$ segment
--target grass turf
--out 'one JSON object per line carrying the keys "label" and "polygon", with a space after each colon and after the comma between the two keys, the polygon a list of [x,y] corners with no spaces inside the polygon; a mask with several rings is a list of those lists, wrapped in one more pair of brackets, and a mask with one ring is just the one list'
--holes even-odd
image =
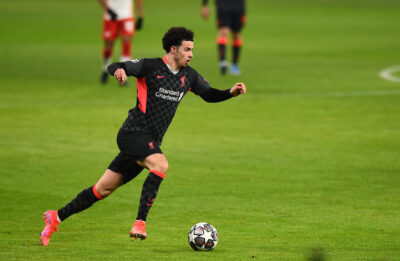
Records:
{"label": "grass turf", "polygon": [[[96,1],[5,0],[0,3],[0,54],[2,58],[0,74],[0,167],[2,189],[0,193],[0,258],[4,260],[121,260],[132,259],[155,260],[301,260],[320,253],[330,260],[399,260],[400,236],[399,204],[400,166],[400,84],[378,78],[378,71],[400,63],[398,48],[400,44],[398,16],[400,5],[397,1],[384,0],[312,1],[274,1],[250,0],[247,5],[248,15],[241,61],[242,77],[220,76],[217,69],[214,20],[206,22],[200,19],[200,1],[145,1],[146,15],[143,31],[137,33],[133,46],[134,57],[162,57],[161,36],[171,25],[183,25],[195,30],[195,56],[192,65],[216,87],[224,90],[240,79],[248,85],[248,95],[218,104],[207,104],[193,94],[185,97],[167,134],[162,147],[170,163],[170,168],[148,220],[148,239],[142,242],[129,240],[128,233],[135,217],[144,173],[108,198],[63,223],[46,248],[39,245],[39,234],[43,225],[40,214],[47,209],[56,209],[68,202],[80,191],[96,182],[117,152],[115,136],[127,113],[136,101],[134,79],[128,88],[119,88],[113,80],[104,86],[99,84],[101,65],[101,10]],[[187,232],[193,224],[203,221],[211,223],[219,230],[220,241],[212,252],[193,252],[187,243]],[[115,58],[121,48],[116,44]]]}

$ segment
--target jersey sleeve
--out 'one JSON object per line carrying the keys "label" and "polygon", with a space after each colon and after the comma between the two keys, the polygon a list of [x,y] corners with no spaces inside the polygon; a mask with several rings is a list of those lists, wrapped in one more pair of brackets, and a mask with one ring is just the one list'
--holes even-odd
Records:
{"label": "jersey sleeve", "polygon": [[193,78],[191,86],[191,91],[197,95],[201,95],[200,96],[206,92],[209,88],[211,88],[210,84],[206,81],[204,77],[202,77],[199,73],[194,70],[192,72]]}
{"label": "jersey sleeve", "polygon": [[231,98],[232,96],[230,93],[230,89],[223,90],[219,90],[211,87],[210,85],[200,74],[193,70],[193,80],[192,82],[191,91],[197,95],[198,95],[204,100],[207,102],[211,102],[212,103],[224,101]]}
{"label": "jersey sleeve", "polygon": [[145,73],[144,66],[145,68],[145,60],[147,59],[135,59],[133,60],[127,61],[123,63],[125,66],[124,70],[125,69],[127,76],[133,76],[139,78],[143,77]]}

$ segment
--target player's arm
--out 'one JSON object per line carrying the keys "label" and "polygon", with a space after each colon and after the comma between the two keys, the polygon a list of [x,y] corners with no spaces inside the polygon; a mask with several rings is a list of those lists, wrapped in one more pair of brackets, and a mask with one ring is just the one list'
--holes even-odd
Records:
{"label": "player's arm", "polygon": [[200,94],[199,95],[203,100],[207,102],[214,103],[224,101],[233,97],[230,93],[230,89],[225,90],[221,90],[210,87],[207,90]]}
{"label": "player's arm", "polygon": [[241,83],[237,83],[230,89],[222,90],[216,89],[210,86],[208,82],[199,74],[193,70],[193,74],[192,90],[195,94],[199,95],[204,101],[214,103],[224,101],[233,97],[246,93],[246,88],[245,84]]}
{"label": "player's arm", "polygon": [[237,95],[242,95],[246,93],[246,87],[244,83],[238,82],[240,83],[236,83],[230,90],[230,94],[234,97],[239,96]]}
{"label": "player's arm", "polygon": [[202,4],[201,15],[203,18],[203,19],[208,20],[209,16],[209,11],[208,7],[207,3],[208,5],[208,0],[202,0]]}
{"label": "player's arm", "polygon": [[117,15],[114,11],[109,8],[107,4],[107,0],[98,0],[100,4],[108,14],[110,16],[111,20],[115,20],[117,19]]}
{"label": "player's arm", "polygon": [[224,101],[230,98],[237,96],[241,94],[245,94],[246,92],[246,86],[242,83],[236,83],[231,89],[221,90],[210,87],[205,91],[203,93],[199,94],[201,98],[207,102],[211,102],[214,103]]}
{"label": "player's arm", "polygon": [[113,63],[107,67],[107,72],[108,70],[109,74],[113,75],[120,84],[124,84],[128,76],[141,77],[143,76],[143,67],[144,59],[138,59],[130,61]]}
{"label": "player's arm", "polygon": [[135,28],[140,31],[143,26],[144,13],[143,8],[143,4],[142,0],[135,0],[135,8],[137,12],[138,16],[137,21],[136,19]]}

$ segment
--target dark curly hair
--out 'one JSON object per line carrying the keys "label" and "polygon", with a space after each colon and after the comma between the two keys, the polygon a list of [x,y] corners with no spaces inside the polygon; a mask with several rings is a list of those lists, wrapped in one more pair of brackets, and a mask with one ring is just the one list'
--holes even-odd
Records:
{"label": "dark curly hair", "polygon": [[163,47],[163,48],[167,53],[169,52],[171,47],[174,46],[180,46],[183,40],[184,41],[193,41],[194,37],[194,32],[184,27],[171,27],[164,35],[162,39]]}

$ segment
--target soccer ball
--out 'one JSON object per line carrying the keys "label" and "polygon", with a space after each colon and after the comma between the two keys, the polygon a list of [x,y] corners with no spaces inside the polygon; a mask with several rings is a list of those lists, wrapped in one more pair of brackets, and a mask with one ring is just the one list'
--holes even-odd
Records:
{"label": "soccer ball", "polygon": [[218,233],[216,229],[211,225],[207,223],[202,222],[194,225],[190,230],[188,234],[188,241],[193,250],[211,250],[217,245],[218,241]]}

